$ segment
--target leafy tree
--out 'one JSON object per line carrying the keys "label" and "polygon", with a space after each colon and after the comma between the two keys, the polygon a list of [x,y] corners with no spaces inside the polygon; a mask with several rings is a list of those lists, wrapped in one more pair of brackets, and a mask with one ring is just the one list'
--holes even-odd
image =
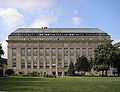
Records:
{"label": "leafy tree", "polygon": [[111,43],[107,43],[105,44],[101,44],[96,48],[95,53],[95,60],[94,65],[97,65],[96,69],[103,72],[102,73],[103,75],[105,70],[105,74],[107,77],[107,73],[112,63],[113,56],[114,52],[113,54],[114,50],[114,48],[112,44]]}
{"label": "leafy tree", "polygon": [[75,70],[74,63],[71,61],[69,65],[68,74],[70,76],[74,76],[75,74]]}
{"label": "leafy tree", "polygon": [[1,57],[4,53],[4,51],[2,49],[1,43],[0,45],[0,67],[4,68],[3,67],[2,57]]}
{"label": "leafy tree", "polygon": [[120,48],[116,48],[114,49],[113,60],[113,67],[117,68],[118,76],[120,76]]}
{"label": "leafy tree", "polygon": [[79,56],[75,65],[75,69],[77,72],[81,72],[80,71],[84,73],[85,75],[85,71],[86,72],[90,70],[90,64],[85,56],[81,56],[80,58]]}

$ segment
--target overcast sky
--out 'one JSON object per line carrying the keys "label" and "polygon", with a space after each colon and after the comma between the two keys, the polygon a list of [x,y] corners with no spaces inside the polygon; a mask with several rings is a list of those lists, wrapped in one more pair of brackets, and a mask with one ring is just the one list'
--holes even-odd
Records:
{"label": "overcast sky", "polygon": [[7,52],[5,39],[7,39],[8,35],[12,32],[19,27],[40,27],[46,26],[50,28],[75,28],[79,28],[83,27],[88,28],[99,28],[104,31],[111,35],[111,38],[116,41],[120,41],[120,0],[0,0],[0,37],[3,48],[5,52],[4,58],[5,57],[7,56]]}

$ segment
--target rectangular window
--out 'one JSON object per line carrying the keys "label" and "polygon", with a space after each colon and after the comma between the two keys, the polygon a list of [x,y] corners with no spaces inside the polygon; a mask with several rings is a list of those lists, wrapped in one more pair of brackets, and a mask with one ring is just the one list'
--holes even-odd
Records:
{"label": "rectangular window", "polygon": [[43,63],[40,63],[40,67],[38,68],[43,69]]}
{"label": "rectangular window", "polygon": [[76,48],[76,60],[79,56],[80,58],[80,48]]}
{"label": "rectangular window", "polygon": [[68,48],[64,48],[64,55],[68,55]]}
{"label": "rectangular window", "polygon": [[21,56],[21,62],[25,62],[25,56]]}
{"label": "rectangular window", "polygon": [[29,64],[31,63],[27,64],[27,69],[31,69],[31,64]]}
{"label": "rectangular window", "polygon": [[56,56],[52,56],[52,63],[56,63]]}
{"label": "rectangular window", "polygon": [[64,56],[64,62],[68,62],[68,56]]}
{"label": "rectangular window", "polygon": [[27,56],[31,56],[31,48],[27,48]]}
{"label": "rectangular window", "polygon": [[43,62],[44,60],[44,56],[40,56],[40,62]]}
{"label": "rectangular window", "polygon": [[49,69],[50,68],[50,64],[46,64],[46,69]]}
{"label": "rectangular window", "polygon": [[44,61],[49,62],[50,61],[50,57],[48,56],[46,56],[46,60]]}
{"label": "rectangular window", "polygon": [[79,54],[80,56],[80,48],[76,48],[76,54]]}
{"label": "rectangular window", "polygon": [[37,64],[35,62],[33,65],[33,69],[37,69]]}
{"label": "rectangular window", "polygon": [[74,62],[74,56],[70,56],[70,61]]}
{"label": "rectangular window", "polygon": [[40,48],[40,56],[43,56],[44,54],[44,49],[42,48]]}
{"label": "rectangular window", "polygon": [[58,61],[61,62],[62,62],[62,55],[59,55],[58,57]]}
{"label": "rectangular window", "polygon": [[37,48],[33,48],[33,55],[36,56],[37,56]]}
{"label": "rectangular window", "polygon": [[49,56],[50,52],[49,48],[46,48],[45,50],[46,54],[45,52],[46,56]]}
{"label": "rectangular window", "polygon": [[56,55],[56,49],[54,48],[52,48],[51,52],[53,57],[54,56]]}
{"label": "rectangular window", "polygon": [[88,56],[91,57],[92,55],[92,48],[88,48]]}
{"label": "rectangular window", "polygon": [[27,61],[30,62],[31,62],[31,56],[27,56]]}
{"label": "rectangular window", "polygon": [[74,55],[74,48],[70,48],[70,55]]}
{"label": "rectangular window", "polygon": [[21,65],[21,69],[25,69],[25,63],[22,63]]}
{"label": "rectangular window", "polygon": [[62,48],[58,48],[58,54],[62,54]]}
{"label": "rectangular window", "polygon": [[33,56],[33,61],[36,62],[37,62],[37,56]]}
{"label": "rectangular window", "polygon": [[16,56],[16,48],[13,48],[12,51],[12,56]]}
{"label": "rectangular window", "polygon": [[12,65],[13,69],[16,69],[16,63],[13,63]]}
{"label": "rectangular window", "polygon": [[21,56],[25,56],[25,48],[21,48]]}

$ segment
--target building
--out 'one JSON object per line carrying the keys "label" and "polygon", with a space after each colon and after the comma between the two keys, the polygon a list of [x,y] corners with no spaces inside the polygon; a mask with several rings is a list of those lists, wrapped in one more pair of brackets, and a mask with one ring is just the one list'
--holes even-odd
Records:
{"label": "building", "polygon": [[114,44],[114,46],[120,48],[120,42],[118,42]]}
{"label": "building", "polygon": [[8,67],[9,69],[13,69],[17,72],[15,73],[21,72],[25,73],[34,72],[46,72],[47,74],[66,75],[67,71],[70,61],[74,62],[75,64],[77,57],[78,57],[83,55],[87,57],[89,60],[89,58],[94,56],[94,50],[98,45],[106,42],[110,42],[111,40],[109,35],[101,30],[97,28],[50,28],[44,27],[46,28],[20,28],[11,33],[8,37],[8,41],[7,39],[8,45]]}

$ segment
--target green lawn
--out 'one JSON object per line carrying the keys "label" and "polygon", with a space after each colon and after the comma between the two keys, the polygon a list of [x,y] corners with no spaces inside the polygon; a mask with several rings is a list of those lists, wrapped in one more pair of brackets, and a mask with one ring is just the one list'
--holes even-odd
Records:
{"label": "green lawn", "polygon": [[120,92],[120,77],[65,77],[49,78],[32,78],[20,77],[22,78],[18,77],[9,77],[7,78],[0,78],[0,92],[2,91],[15,92]]}

